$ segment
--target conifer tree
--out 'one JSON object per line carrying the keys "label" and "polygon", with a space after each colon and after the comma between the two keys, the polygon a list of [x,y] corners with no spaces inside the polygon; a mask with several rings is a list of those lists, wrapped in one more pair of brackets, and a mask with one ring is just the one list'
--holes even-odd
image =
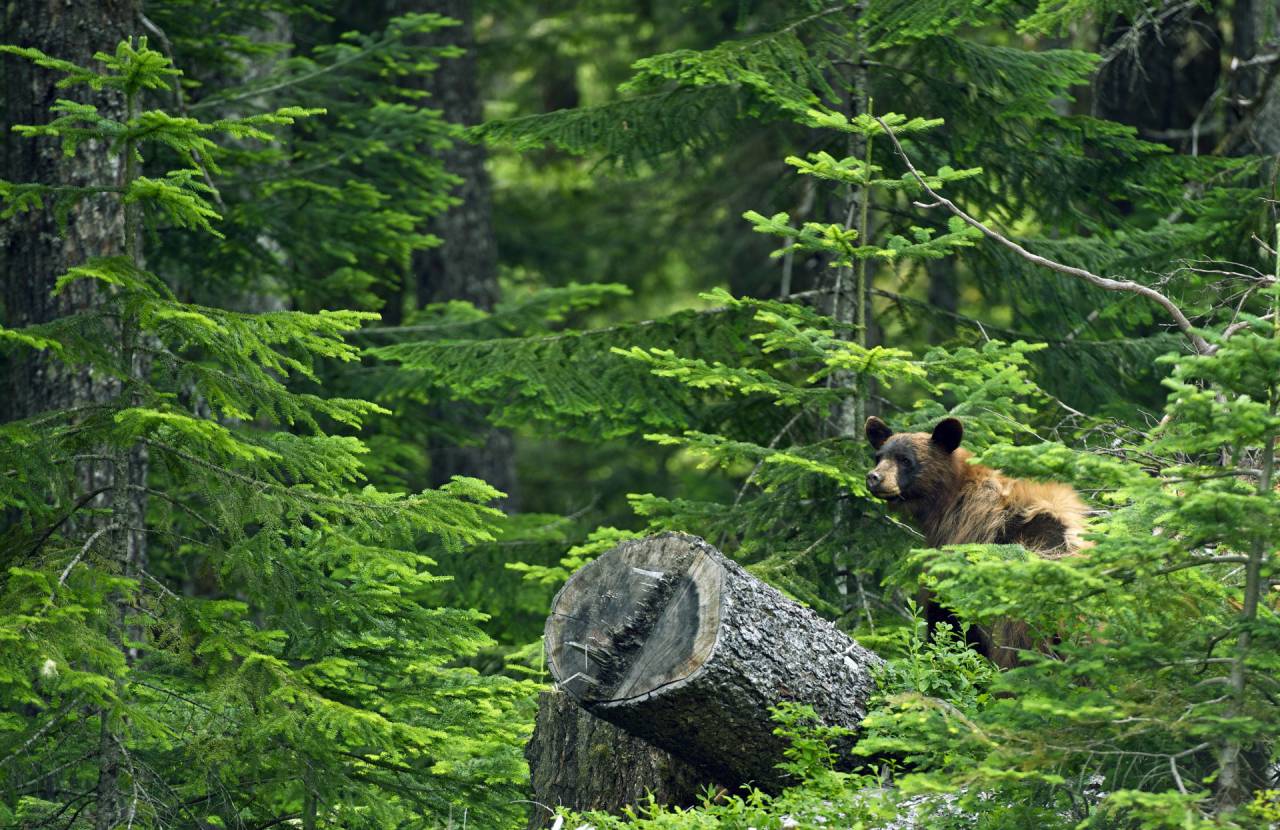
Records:
{"label": "conifer tree", "polygon": [[[1139,12],[1133,3],[1050,3],[1021,20],[1008,4],[946,4],[915,0],[861,4],[785,3],[738,10],[737,33],[708,48],[666,51],[638,61],[635,73],[611,103],[491,122],[479,131],[491,141],[522,149],[548,145],[632,169],[695,157],[699,166],[741,191],[753,175],[770,177],[760,188],[779,189],[777,170],[764,163],[726,173],[717,166],[725,149],[770,139],[783,141],[779,157],[802,141],[813,141],[789,127],[814,103],[848,112],[844,91],[888,103],[905,114],[945,118],[950,128],[929,135],[918,149],[926,163],[984,168],[985,175],[958,186],[959,197],[1009,221],[1034,215],[1022,238],[1033,251],[1139,280],[1166,271],[1169,259],[1215,256],[1256,265],[1256,253],[1238,245],[1250,232],[1266,236],[1265,217],[1253,208],[1261,185],[1253,160],[1170,154],[1165,145],[1136,138],[1134,130],[1083,113],[1073,100],[1102,62],[1083,49],[1015,49],[1011,38],[1052,35],[1090,13]],[[1083,285],[1041,278],[1034,268],[998,248],[980,245],[959,259],[949,278],[980,294],[984,305],[1009,309],[1011,321],[978,314],[981,325],[1009,329],[1051,345],[1035,356],[1049,390],[1075,408],[1086,410],[1115,393],[1148,406],[1155,405],[1153,357],[1174,343],[1144,312]],[[983,336],[972,316],[928,303],[920,268],[871,274],[875,308],[869,322],[906,339],[944,319],[961,324],[961,337],[969,343]],[[870,221],[894,228],[902,222],[901,203],[870,204]],[[1192,296],[1203,286],[1193,273],[1178,271],[1173,292]],[[831,136],[822,146],[834,155],[848,155],[847,138]],[[850,75],[848,67],[866,65],[865,86]],[[776,285],[763,285],[753,293],[771,296]],[[729,210],[723,232],[736,234]],[[833,216],[820,202],[810,210]],[[815,271],[784,267],[784,274]],[[821,287],[801,282],[795,290]]]}
{"label": "conifer tree", "polygon": [[[325,115],[291,127],[286,140],[271,148],[224,152],[216,182],[227,210],[227,241],[215,250],[191,249],[182,236],[164,236],[158,251],[168,270],[196,295],[204,284],[196,275],[208,268],[223,271],[248,295],[291,307],[314,308],[335,303],[381,311],[387,329],[413,318],[420,303],[459,299],[490,308],[498,296],[497,263],[488,216],[482,149],[461,138],[461,121],[478,119],[474,97],[474,54],[456,45],[466,36],[465,27],[430,4],[390,1],[365,4],[270,4],[266,16],[259,3],[224,3],[214,40],[220,48],[209,50],[210,33],[195,22],[182,2],[158,2],[149,10],[158,29],[165,32],[176,56],[196,64],[182,101],[193,113],[230,114],[268,110],[291,100],[326,109]],[[413,406],[370,427],[376,467],[396,470],[379,484],[439,485],[456,472],[485,478],[508,495],[501,501],[509,506],[516,491],[510,439],[456,403],[450,406]],[[375,396],[381,384],[375,372],[332,373],[328,379],[346,394]],[[257,32],[280,17],[292,42],[270,32],[247,41],[240,31]],[[475,447],[477,433],[484,433],[492,448]],[[252,76],[244,69],[269,62],[269,68]]]}
{"label": "conifer tree", "polygon": [[[273,140],[272,131],[317,112],[296,107],[206,122],[149,107],[181,74],[143,39],[95,55],[96,69],[16,46],[3,49],[60,76],[65,90],[111,90],[126,103],[119,119],[71,97],[56,103],[53,121],[19,128],[31,140],[57,142],[67,154],[102,153],[124,174],[117,182],[0,183],[5,218],[47,210],[63,220],[94,199],[117,204],[126,216],[117,255],[87,257],[56,278],[55,293],[94,284],[101,302],[43,322],[0,330],[8,351],[44,353],[72,370],[111,380],[112,394],[82,407],[54,407],[2,425],[5,574],[0,592],[0,636],[8,645],[0,662],[0,757],[5,773],[0,813],[6,825],[264,827],[295,820],[305,827],[436,826],[455,812],[493,823],[514,811],[504,790],[520,779],[512,706],[525,694],[520,685],[450,666],[486,643],[474,612],[431,606],[436,578],[419,546],[430,537],[449,547],[491,537],[497,513],[483,504],[498,494],[479,480],[458,479],[437,490],[394,494],[362,484],[364,444],[348,433],[381,411],[374,403],[322,395],[316,384],[321,363],[357,358],[343,337],[374,315],[355,311],[245,313],[180,299],[162,273],[147,268],[143,239],[184,230],[217,245],[220,219],[205,172],[218,173],[218,134],[240,147]],[[97,504],[76,471],[88,459],[114,470],[105,503]],[[168,170],[143,169],[157,157],[176,160]],[[147,538],[145,555],[124,534]]]}
{"label": "conifer tree", "polygon": [[[892,748],[929,771],[904,779],[905,786],[967,787],[963,808],[987,817],[1016,803],[1040,804],[1041,815],[1158,827],[1252,827],[1276,820],[1276,791],[1270,774],[1280,729],[1275,690],[1280,619],[1265,598],[1275,570],[1275,541],[1280,530],[1275,473],[1280,337],[1276,314],[1279,280],[1259,274],[1257,311],[1203,332],[1210,348],[1203,354],[1165,356],[1172,369],[1164,416],[1150,434],[1118,433],[1113,457],[1076,453],[1060,445],[992,449],[984,461],[1076,482],[1097,492],[1112,509],[1095,523],[1094,545],[1078,560],[1025,560],[976,546],[916,553],[912,559],[931,573],[941,596],[970,619],[1008,612],[1061,639],[1058,659],[1042,658],[998,678],[999,697],[961,711],[946,710],[922,688],[895,698],[870,721],[887,736],[863,747],[868,753]],[[997,793],[985,805],[976,792]]]}
{"label": "conifer tree", "polygon": [[[1260,403],[1273,397],[1269,276],[1258,266],[1265,208],[1259,158],[1177,158],[1123,126],[1061,112],[1060,99],[1089,78],[1097,58],[1071,50],[1032,52],[957,37],[958,26],[1012,24],[1003,7],[967,5],[940,15],[934,3],[874,3],[856,20],[866,49],[908,73],[871,73],[876,97],[939,107],[947,127],[911,136],[906,151],[946,178],[949,197],[992,223],[1018,227],[1022,249],[1158,288],[1193,319],[1188,335],[1169,333],[1158,306],[1123,300],[1094,284],[1057,278],[1005,245],[966,246],[968,272],[989,299],[1013,306],[1002,322],[959,318],[982,348],[930,349],[921,357],[855,342],[857,333],[802,306],[713,293],[714,308],[590,330],[546,332],[544,319],[522,325],[512,309],[488,316],[440,308],[441,320],[405,335],[425,338],[375,351],[408,367],[407,388],[443,388],[491,407],[499,422],[549,425],[594,439],[640,435],[679,449],[672,466],[706,460],[726,475],[693,494],[636,494],[631,501],[649,529],[672,527],[702,533],[890,654],[897,654],[865,750],[894,767],[903,790],[947,793],[912,805],[935,823],[975,821],[982,826],[1244,826],[1274,815],[1274,794],[1264,778],[1275,737],[1269,609],[1256,600],[1273,555],[1255,541],[1277,534],[1265,460],[1274,450],[1274,424]],[[798,39],[822,8],[787,6],[771,37],[751,35],[712,49],[665,54],[640,63],[630,97],[610,104],[486,125],[480,133],[524,147],[551,145],[639,166],[680,151],[700,159],[754,116],[822,124],[827,154],[795,162],[806,173],[889,191],[867,201],[885,215],[873,246],[844,225],[751,216],[756,225],[837,263],[908,260],[948,234],[968,240],[963,226],[924,218],[910,177],[874,176],[861,153],[849,154],[838,94],[823,100],[831,55],[848,55],[850,37]],[[912,538],[861,497],[864,449],[819,430],[832,405],[867,387],[821,383],[840,371],[897,384],[880,392],[903,429],[922,428],[950,410],[990,433],[973,436],[986,460],[1013,473],[1070,479],[1109,509],[1089,557],[1050,562],[1016,549],[969,548],[906,554]],[[996,677],[952,638],[929,645],[891,617],[922,578],[970,622],[1011,615],[1064,642],[1056,657],[1027,655],[1028,665]],[[752,826],[789,815],[857,817],[879,827],[888,817],[857,790],[874,779],[820,777],[763,810],[759,793],[685,818],[664,813],[639,826],[676,827],[721,820]],[[1040,440],[1040,432],[1072,437],[1030,375],[1050,381],[1099,453],[1078,454]],[[831,554],[859,554],[870,590],[849,609],[830,589]],[[604,527],[555,566],[520,566],[529,577],[554,583],[626,532]],[[885,268],[870,277],[881,315],[913,320],[921,300],[873,281],[911,277],[911,268]],[[1046,4],[1018,25],[1023,32],[1051,32],[1094,4]],[[1148,440],[1134,410],[1154,403],[1167,417]],[[848,527],[832,521],[832,502],[852,505]],[[1035,345],[999,346],[986,340],[1024,335]],[[1094,409],[1131,419],[1127,423],[1087,417]],[[958,176],[948,163],[983,169],[979,175]],[[795,34],[785,61],[773,49]],[[1161,405],[1164,372],[1174,395]],[[676,383],[635,376],[638,367]]]}

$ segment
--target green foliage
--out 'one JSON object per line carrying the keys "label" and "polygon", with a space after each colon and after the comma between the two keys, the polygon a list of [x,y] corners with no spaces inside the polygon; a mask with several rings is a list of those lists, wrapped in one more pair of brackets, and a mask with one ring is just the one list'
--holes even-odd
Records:
{"label": "green foliage", "polygon": [[[41,210],[48,199],[117,198],[127,207],[125,256],[90,258],[56,279],[55,294],[95,285],[95,302],[50,322],[4,333],[8,349],[47,349],[65,367],[111,380],[109,395],[80,407],[44,412],[2,426],[5,575],[0,592],[0,756],[8,769],[0,817],[7,826],[52,823],[98,787],[92,813],[113,824],[111,790],[134,795],[130,813],[140,825],[260,826],[301,817],[313,827],[439,826],[456,810],[493,824],[512,817],[511,790],[525,775],[517,752],[529,687],[456,666],[489,644],[477,612],[436,606],[435,562],[422,551],[430,540],[448,550],[495,539],[500,513],[485,504],[499,494],[480,480],[460,478],[437,490],[389,493],[367,484],[362,459],[368,449],[354,434],[385,410],[371,402],[320,395],[323,364],[357,359],[346,337],[376,315],[355,311],[248,313],[180,299],[166,273],[145,269],[130,230],[141,219],[161,237],[188,228],[216,238],[220,215],[203,176],[222,152],[212,137],[255,142],[315,111],[296,108],[206,123],[136,106],[148,90],[168,90],[176,71],[141,39],[100,58],[101,68],[75,67],[29,50],[9,50],[68,75],[66,82],[121,90],[129,106],[125,121],[108,120],[91,107],[63,101],[53,122],[20,131],[29,136],[61,139],[67,153],[108,152],[126,172],[123,187],[6,186],[8,210]],[[146,176],[133,165],[160,147],[182,166]],[[82,476],[87,463],[108,465],[104,487]]]}
{"label": "green foliage", "polygon": [[[493,422],[506,427],[542,423],[581,437],[606,438],[632,433],[645,425],[652,427],[689,423],[694,403],[685,391],[648,379],[612,354],[619,343],[648,345],[688,343],[691,349],[703,354],[732,356],[741,352],[739,324],[732,314],[719,309],[704,313],[681,312],[662,319],[589,330],[538,334],[539,322],[531,336],[492,336],[476,325],[474,334],[466,329],[477,321],[474,311],[445,308],[426,328],[406,327],[405,334],[426,337],[369,349],[372,356],[404,366],[403,370],[388,377],[380,395],[387,400],[444,396],[471,400],[494,408]],[[505,315],[501,306],[495,315]]]}
{"label": "green foliage", "polygon": [[[851,436],[831,437],[825,425],[831,410],[857,398],[868,385],[897,394],[926,395],[902,419],[901,428],[926,428],[945,415],[969,416],[973,446],[1031,433],[1025,426],[1042,394],[1026,374],[1038,345],[992,341],[979,348],[935,349],[918,358],[903,350],[861,344],[849,338],[849,329],[801,303],[736,297],[721,289],[701,296],[712,309],[592,331],[482,340],[421,340],[373,350],[374,355],[403,363],[415,395],[437,388],[493,408],[492,421],[513,426],[544,422],[560,430],[586,427],[608,436],[640,435],[660,447],[675,449],[674,462],[719,472],[733,483],[712,500],[634,492],[627,499],[648,530],[693,529],[747,562],[757,574],[819,608],[846,618],[869,610],[863,597],[860,610],[851,598],[854,580],[831,581],[829,568],[854,549],[866,551],[857,576],[876,587],[906,550],[900,526],[868,497],[863,474],[871,462],[864,442]],[[835,269],[862,257],[927,259],[973,243],[973,231],[957,226],[939,239],[923,232],[914,246],[890,237],[887,246],[862,241],[836,225],[793,227],[783,218],[747,213],[756,230],[782,236],[789,248],[821,256]],[[823,177],[841,184],[910,188],[909,178],[871,172],[860,159],[817,158]],[[527,578],[543,584],[556,584],[585,560],[573,553],[557,565],[515,565]],[[883,138],[881,122],[812,112],[813,122]],[[885,114],[883,123],[915,134],[938,126],[937,122]],[[934,179],[936,187],[974,174],[944,168]]]}
{"label": "green foliage", "polygon": [[524,578],[538,583],[556,585],[562,584],[574,572],[627,539],[637,538],[639,534],[614,528],[602,527],[596,529],[589,534],[586,543],[571,547],[555,567],[532,565],[522,562],[508,563],[507,568],[524,574]]}
{"label": "green foliage", "polygon": [[1073,454],[1055,445],[987,453],[989,460],[1043,474],[1064,474],[1104,489],[1115,509],[1096,526],[1088,556],[1055,560],[1002,556],[1000,551],[971,546],[915,554],[939,596],[971,620],[1003,615],[1023,620],[1042,635],[1056,634],[1061,659],[1029,656],[1027,665],[998,678],[998,700],[985,706],[957,706],[923,698],[905,701],[872,721],[898,730],[902,748],[928,746],[947,758],[947,766],[905,777],[902,785],[935,788],[959,781],[986,789],[1016,780],[1037,781],[1080,799],[1079,782],[1096,778],[1105,794],[1096,817],[1145,827],[1252,826],[1250,800],[1235,793],[1257,788],[1273,750],[1278,725],[1272,692],[1279,619],[1262,593],[1273,564],[1268,554],[1279,516],[1274,471],[1280,327],[1259,321],[1227,338],[1209,332],[1217,352],[1176,360],[1162,427],[1124,447],[1122,459]]}
{"label": "green foliage", "polygon": [[[423,230],[423,221],[457,202],[448,193],[459,181],[444,169],[436,151],[459,139],[461,129],[444,121],[439,110],[424,105],[418,79],[459,54],[457,47],[428,44],[456,22],[432,12],[383,17],[372,30],[308,37],[313,46],[304,50],[271,41],[270,34],[286,12],[301,36],[332,11],[311,15],[290,5],[279,12],[255,3],[231,3],[217,13],[234,18],[213,35],[224,40],[223,50],[211,52],[198,16],[179,2],[165,2],[154,11],[157,21],[170,35],[178,62],[189,62],[194,75],[175,96],[174,106],[185,116],[198,116],[219,124],[219,116],[252,112],[249,122],[283,106],[304,106],[310,116],[288,132],[287,141],[265,143],[236,141],[202,149],[198,157],[210,171],[224,218],[217,228],[226,240],[216,246],[195,245],[189,237],[158,228],[153,260],[184,293],[212,303],[220,287],[295,298],[302,308],[347,307],[374,309],[399,305],[396,296],[413,255],[439,243]],[[265,34],[248,43],[239,33],[257,28]],[[215,288],[202,277],[211,271],[223,275]]]}
{"label": "green foliage", "polygon": [[[1082,31],[1123,17],[1137,31],[1165,12],[1128,3],[905,0],[639,7],[620,3],[480,6],[477,17],[492,120],[470,131],[491,146],[505,300],[488,312],[457,301],[415,309],[412,260],[436,243],[424,223],[455,202],[438,152],[464,136],[426,98],[419,76],[458,55],[438,14],[392,16],[351,3],[148,3],[148,27],[187,75],[142,42],[127,42],[91,69],[11,46],[3,50],[66,76],[50,122],[17,131],[72,154],[109,153],[127,173],[124,185],[0,182],[0,217],[47,210],[64,222],[85,200],[116,200],[129,208],[128,255],[79,262],[58,282],[63,302],[88,293],[95,301],[52,323],[0,332],[15,361],[37,349],[104,384],[105,399],[0,426],[5,579],[0,594],[0,763],[6,788],[0,824],[83,826],[111,740],[122,746],[116,789],[143,793],[136,821],[218,827],[515,825],[525,776],[517,751],[532,718],[527,685],[499,675],[546,680],[538,636],[552,590],[623,538],[668,527],[701,534],[890,659],[851,760],[844,740],[795,707],[778,712],[797,786],[773,796],[750,790],[712,795],[698,808],[581,817],[590,827],[888,827],[908,814],[927,827],[1252,827],[1275,822],[1276,653],[1275,564],[1276,300],[1256,238],[1272,239],[1266,161],[1177,152],[1130,127],[1089,116],[1074,96],[1106,65]],[[990,545],[931,550],[864,490],[868,451],[847,413],[862,406],[911,431],[956,414],[981,461],[1020,475],[1071,481],[1100,509],[1086,555],[1050,561]],[[921,193],[867,112],[874,102],[930,185],[1037,254],[1157,287],[1183,306],[1217,350],[1194,357],[1152,305],[1046,273],[917,200]],[[1020,619],[1053,648],[999,674],[945,627],[928,642],[912,599],[923,584],[968,623]],[[492,487],[466,477],[429,491],[447,443],[482,444],[495,425],[512,431],[529,511],[499,520]],[[127,119],[109,120],[77,94],[98,89],[132,99]],[[855,271],[871,297],[864,319],[849,313]]]}
{"label": "green foliage", "polygon": [[[644,58],[634,63],[634,76],[619,88],[628,98],[595,106],[489,122],[472,131],[475,136],[496,143],[511,143],[523,151],[550,144],[569,152],[603,157],[630,167],[674,153],[690,155],[710,149],[745,118],[772,120],[795,118],[824,99],[831,104],[839,97],[827,79],[831,57],[821,47],[836,51],[841,38],[851,34],[847,18],[841,5],[824,6],[813,1],[781,5],[768,30],[703,50],[683,49]],[[821,46],[815,49],[809,41],[816,40]]]}
{"label": "green foliage", "polygon": [[[591,815],[597,826],[772,826],[796,806],[859,804],[841,818],[880,827],[899,809],[927,816],[931,826],[1244,826],[1268,806],[1263,771],[1274,750],[1272,608],[1257,594],[1274,565],[1258,540],[1276,537],[1274,479],[1260,474],[1275,436],[1271,304],[1258,281],[1234,283],[1240,312],[1221,301],[1229,287],[1175,261],[1226,255],[1242,238],[1243,206],[1259,194],[1256,160],[1177,157],[1126,127],[1066,111],[1061,102],[1096,69],[1097,57],[1072,50],[1031,51],[989,39],[954,36],[957,28],[1016,22],[1009,4],[873,3],[837,53],[861,59],[857,43],[893,68],[852,92],[920,108],[884,118],[933,186],[1044,256],[1149,284],[1161,272],[1161,288],[1204,321],[1214,354],[1189,357],[1153,307],[1045,274],[953,221],[932,220],[912,210],[915,180],[896,171],[874,118],[834,111],[840,95],[804,80],[812,65],[830,83],[828,41],[791,39],[767,12],[744,37],[700,51],[680,49],[643,60],[620,98],[600,106],[492,123],[479,131],[490,140],[559,148],[633,165],[683,153],[706,159],[715,141],[732,141],[749,119],[788,120],[818,131],[787,164],[823,187],[869,197],[877,222],[869,240],[845,214],[850,198],[815,218],[774,210],[745,213],[754,230],[783,240],[775,259],[868,269],[876,285],[895,284],[891,305],[876,316],[888,344],[919,343],[919,326],[938,312],[909,289],[922,261],[961,261],[982,308],[1012,306],[1008,325],[952,314],[971,330],[941,348],[876,348],[856,343],[856,331],[797,302],[775,302],[713,290],[700,298],[733,315],[708,314],[698,323],[729,321],[739,332],[736,352],[628,342],[635,328],[623,325],[611,356],[680,388],[686,417],[662,410],[670,391],[644,386],[658,430],[627,412],[624,364],[591,363],[600,416],[636,423],[612,434],[639,434],[666,450],[683,483],[713,478],[729,486],[629,496],[646,528],[696,531],[748,563],[755,573],[838,619],[894,659],[858,746],[897,772],[885,815],[859,812],[873,797],[868,779],[833,780],[806,767],[809,781],[775,800],[752,791],[686,813],[655,809],[625,822]],[[1016,548],[977,546],[910,551],[912,540],[864,492],[867,452],[855,437],[830,434],[829,415],[873,387],[897,429],[925,429],[947,414],[966,418],[966,445],[1009,473],[1071,481],[1107,510],[1093,523],[1094,546],[1083,556],[1048,561]],[[969,623],[1022,620],[1054,653],[1024,655],[1021,667],[998,675],[948,631],[929,644],[892,614],[922,583]],[[655,94],[732,102],[739,119],[667,125]],[[1117,424],[1074,411],[1080,432],[1061,425],[1038,382],[1068,402],[1131,419]],[[536,565],[521,569],[537,580],[559,580],[569,569]],[[1152,432],[1135,414],[1143,404],[1166,416]],[[807,52],[787,69],[767,63],[787,48]],[[1162,406],[1157,379],[1167,372],[1171,399]],[[510,400],[485,399],[502,420]],[[1024,23],[1028,30],[1056,24],[1041,15]],[[550,409],[547,422],[573,423]],[[556,382],[583,383],[570,371]],[[532,363],[515,380],[537,376]]]}
{"label": "green foliage", "polygon": [[597,811],[569,817],[570,822],[577,821],[598,829],[632,827],[656,830],[660,828],[732,828],[736,830],[766,827],[794,828],[829,825],[856,828],[871,828],[894,815],[896,807],[892,794],[874,788],[875,777],[836,771],[837,745],[847,736],[844,731],[821,725],[811,707],[785,703],[770,714],[778,725],[774,731],[790,740],[783,766],[804,782],[773,797],[753,788],[737,794],[709,793],[703,805],[691,811],[652,804],[629,809],[623,818]]}
{"label": "green foliage", "polygon": [[[1257,210],[1240,211],[1264,194],[1252,160],[1170,154],[1165,145],[1138,138],[1132,128],[1084,115],[1072,103],[1075,90],[1091,84],[1099,56],[1076,49],[1028,48],[1011,35],[1021,9],[1010,3],[893,2],[860,4],[787,3],[737,9],[736,31],[697,49],[684,46],[639,58],[615,95],[574,108],[489,121],[474,132],[492,144],[526,151],[550,145],[572,154],[617,162],[646,182],[656,169],[679,173],[668,177],[696,183],[693,193],[670,198],[649,212],[684,216],[672,226],[655,217],[595,245],[628,245],[614,239],[653,233],[650,249],[675,241],[694,269],[687,279],[700,287],[727,281],[765,297],[775,292],[777,273],[767,270],[758,247],[743,243],[734,219],[745,190],[773,204],[799,204],[824,216],[795,223],[813,234],[830,233],[843,214],[813,203],[802,187],[779,183],[775,159],[804,146],[803,164],[822,170],[820,160],[854,156],[839,124],[822,122],[826,135],[798,132],[793,125],[813,126],[815,109],[841,121],[848,87],[869,101],[911,102],[904,119],[943,115],[948,127],[908,137],[912,156],[940,168],[984,171],[954,182],[952,198],[1000,221],[1034,251],[1144,282],[1177,257],[1253,261],[1236,243],[1259,231]],[[874,198],[870,211],[885,248],[920,253],[924,240],[945,238],[963,246],[954,279],[980,289],[979,309],[1008,307],[1015,323],[1001,339],[1040,340],[1056,347],[1036,357],[1046,389],[1075,408],[1088,411],[1104,402],[1121,411],[1108,389],[1149,409],[1160,402],[1150,393],[1161,373],[1150,359],[1171,345],[1144,304],[1118,300],[1079,282],[1050,279],[997,246],[967,246],[957,225],[904,212],[906,194]],[[892,338],[925,347],[919,333],[963,327],[966,340],[982,337],[983,329],[907,289],[882,309],[881,321]],[[926,280],[924,269],[884,252],[871,262],[872,278],[914,286]],[[1194,296],[1202,282],[1181,271],[1174,285],[1179,296]],[[544,218],[520,213],[517,224],[546,227],[565,218],[554,211]],[[545,243],[536,232],[522,230],[517,241],[524,249]],[[531,193],[519,182],[520,199],[557,198],[556,189]],[[1003,325],[990,314],[978,313],[986,332]],[[1114,2],[1100,6],[1108,15],[1136,10]],[[729,256],[689,254],[709,244]],[[1167,217],[1187,214],[1196,220],[1170,225]],[[1064,4],[1073,20],[1088,9]],[[863,77],[851,68],[873,58]],[[576,211],[582,199],[575,196],[564,207]],[[1040,19],[1058,4],[1042,4]],[[701,208],[685,214],[681,202]],[[613,187],[594,177],[595,188]]]}
{"label": "green foliage", "polygon": [[[908,610],[912,613],[911,626],[893,630],[892,636],[877,643],[877,649],[886,654],[899,654],[884,664],[882,675],[877,678],[878,693],[886,700],[898,695],[915,694],[949,701],[961,709],[979,708],[990,701],[989,689],[998,674],[993,665],[971,649],[951,624],[942,623],[929,635],[920,607],[913,601],[908,601]],[[858,753],[870,756],[876,751],[873,717],[868,725],[873,734],[859,742]]]}

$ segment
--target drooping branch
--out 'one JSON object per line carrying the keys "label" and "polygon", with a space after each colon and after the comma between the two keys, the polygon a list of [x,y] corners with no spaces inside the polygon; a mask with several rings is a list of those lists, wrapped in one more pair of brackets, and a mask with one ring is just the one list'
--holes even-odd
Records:
{"label": "drooping branch", "polygon": [[877,121],[885,131],[912,176],[926,193],[935,200],[933,204],[916,203],[920,208],[942,206],[991,239],[1009,249],[1028,262],[1087,282],[1107,291],[1133,293],[1145,297],[1163,308],[1186,337],[1196,352],[1205,355],[1211,354],[1217,349],[1197,332],[1183,311],[1166,295],[1150,287],[1134,281],[1113,279],[1095,274],[1085,269],[1057,262],[1031,252],[1019,244],[989,227],[931,188],[912,163],[891,128],[877,116]]}

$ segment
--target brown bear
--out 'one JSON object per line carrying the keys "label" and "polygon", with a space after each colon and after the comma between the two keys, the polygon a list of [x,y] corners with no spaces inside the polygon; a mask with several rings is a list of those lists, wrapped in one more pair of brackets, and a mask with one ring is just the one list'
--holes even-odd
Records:
{"label": "brown bear", "polygon": [[[1008,477],[989,467],[968,463],[972,453],[960,448],[964,426],[955,418],[943,419],[931,433],[896,433],[880,418],[870,417],[865,424],[865,433],[875,452],[876,465],[866,476],[869,491],[912,519],[923,532],[929,547],[966,543],[1019,544],[1043,557],[1054,558],[1073,553],[1081,548],[1086,507],[1072,487],[1061,483],[1043,483]],[[969,630],[970,641],[999,666],[1008,667],[1016,664],[1018,651],[1046,645],[1033,642],[1025,624],[1010,620],[995,623],[990,630]],[[938,606],[926,592],[922,599],[930,634],[941,620],[957,624],[953,615]]]}

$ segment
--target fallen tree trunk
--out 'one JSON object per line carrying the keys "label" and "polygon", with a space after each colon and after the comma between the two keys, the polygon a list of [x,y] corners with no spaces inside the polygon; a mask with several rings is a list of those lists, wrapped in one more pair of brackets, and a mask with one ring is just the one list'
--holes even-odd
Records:
{"label": "fallen tree trunk", "polygon": [[619,814],[624,807],[648,804],[650,794],[658,804],[692,807],[713,781],[697,768],[587,712],[567,694],[553,690],[541,694],[535,729],[524,753],[529,764],[533,803],[528,830],[551,826],[556,807],[564,806],[576,811],[603,810]]}
{"label": "fallen tree trunk", "polygon": [[882,661],[815,614],[754,577],[698,537],[669,533],[623,543],[573,575],[556,597],[545,629],[548,665],[556,684],[594,714],[690,763],[728,787],[748,783],[774,791],[787,782],[775,765],[784,759],[785,740],[774,734],[769,708],[788,701],[811,705],[826,725],[857,728],[874,687],[871,672]]}

